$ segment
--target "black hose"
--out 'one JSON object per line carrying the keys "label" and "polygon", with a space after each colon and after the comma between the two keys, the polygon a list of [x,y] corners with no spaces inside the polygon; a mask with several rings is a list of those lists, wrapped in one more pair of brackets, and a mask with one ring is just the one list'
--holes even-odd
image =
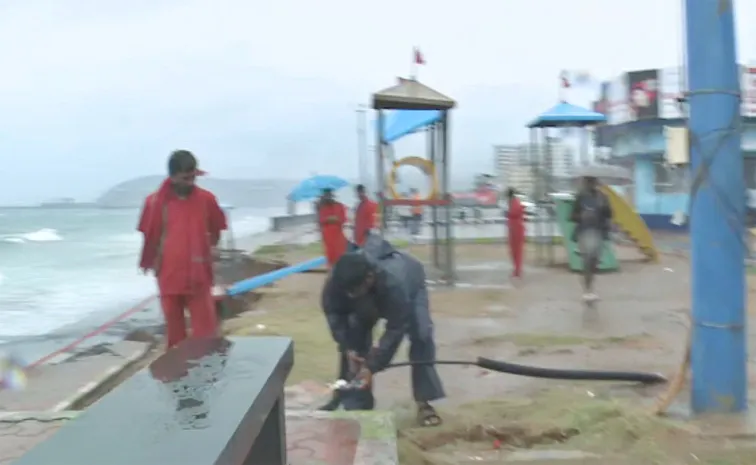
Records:
{"label": "black hose", "polygon": [[522,376],[552,379],[575,380],[636,382],[644,384],[655,384],[666,383],[667,379],[663,375],[656,373],[620,371],[576,370],[556,369],[528,366],[489,359],[479,356],[476,361],[458,361],[446,360],[401,362],[390,364],[386,368],[431,364],[436,365],[456,365],[477,366],[483,369]]}

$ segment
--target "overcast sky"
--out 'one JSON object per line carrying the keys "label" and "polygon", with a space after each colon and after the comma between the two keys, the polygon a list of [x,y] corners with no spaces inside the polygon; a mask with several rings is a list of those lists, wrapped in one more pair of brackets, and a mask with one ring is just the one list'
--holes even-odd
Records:
{"label": "overcast sky", "polygon": [[[303,177],[315,172],[357,176],[355,106],[367,102],[370,92],[392,85],[396,76],[408,74],[414,44],[422,49],[428,64],[419,71],[421,80],[460,101],[453,118],[453,154],[457,174],[491,170],[491,144],[526,141],[525,122],[557,101],[557,77],[561,69],[584,69],[603,79],[624,71],[673,65],[681,60],[680,0],[475,0],[464,2],[429,0],[385,0],[375,3],[346,0],[127,0],[8,0],[0,6],[0,160],[0,204],[27,203],[65,195],[90,200],[114,183],[140,175],[163,173],[168,151],[184,147],[196,152],[203,167],[218,177]],[[736,1],[741,62],[756,58],[756,30],[744,26],[756,20],[756,1]],[[401,156],[419,150],[419,140],[401,145]],[[585,97],[574,96],[575,103],[586,104]]]}

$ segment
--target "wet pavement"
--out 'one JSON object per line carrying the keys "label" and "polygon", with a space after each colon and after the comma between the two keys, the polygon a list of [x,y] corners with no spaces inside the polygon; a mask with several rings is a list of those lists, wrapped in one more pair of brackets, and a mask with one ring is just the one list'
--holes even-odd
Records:
{"label": "wet pavement", "polygon": [[34,418],[31,414],[29,418],[20,418],[13,421],[6,421],[0,420],[0,465],[6,465],[10,464],[27,452],[37,444],[49,438],[64,424],[71,419],[39,418]]}
{"label": "wet pavement", "polygon": [[101,352],[75,358],[67,362],[40,366],[29,371],[26,387],[22,390],[0,390],[0,412],[23,412],[60,411],[68,409],[81,398],[86,395],[105,379],[116,374],[145,354],[150,346],[146,343],[123,341],[106,347]]}
{"label": "wet pavement", "polygon": [[289,465],[397,465],[395,430],[392,415],[387,412],[337,412],[329,413],[323,412],[287,411],[287,448]]}

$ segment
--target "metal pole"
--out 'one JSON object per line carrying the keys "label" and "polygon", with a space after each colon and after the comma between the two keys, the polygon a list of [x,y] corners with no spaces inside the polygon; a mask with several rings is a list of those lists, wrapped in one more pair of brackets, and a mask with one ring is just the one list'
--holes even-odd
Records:
{"label": "metal pole", "polygon": [[551,216],[551,205],[549,205],[550,195],[554,188],[552,185],[554,177],[554,155],[551,149],[551,138],[549,134],[549,128],[543,128],[544,138],[546,142],[546,191],[543,200],[546,213],[546,241],[548,241],[546,246],[549,252],[549,265],[554,265],[554,234],[552,230],[553,223]]}
{"label": "metal pole", "polygon": [[[589,157],[589,148],[588,139],[589,131],[588,126],[584,126],[581,131],[581,165],[584,166],[588,165],[591,161]],[[568,177],[572,175],[572,173],[567,173]]]}
{"label": "metal pole", "polygon": [[[432,261],[435,268],[440,270],[439,243],[439,220],[440,222],[438,206],[434,205],[431,208],[432,254]],[[438,161],[437,152],[439,133],[438,128],[440,123],[436,122],[431,125],[428,129],[428,139],[427,143],[428,157],[436,168],[437,170],[439,165]]]}
{"label": "metal pole", "polygon": [[387,224],[387,209],[385,205],[384,198],[385,188],[384,190],[383,155],[383,143],[384,115],[382,110],[378,110],[376,137],[376,194],[378,198],[381,220],[380,229],[381,233],[385,233]]}
{"label": "metal pole", "polygon": [[367,181],[367,109],[365,105],[359,105],[356,111],[357,121],[358,166],[359,182],[364,185]]}
{"label": "metal pole", "polygon": [[[449,192],[450,182],[449,130],[450,122],[450,115],[448,110],[444,110],[441,127],[442,133],[441,146],[442,174],[442,191],[444,200],[450,201],[451,197]],[[448,285],[453,285],[456,280],[454,253],[454,242],[451,209],[451,204],[446,204],[445,209],[446,232],[445,236],[446,242],[446,277]]]}
{"label": "metal pole", "polygon": [[541,227],[540,226],[540,210],[538,203],[540,196],[541,173],[540,172],[540,154],[538,144],[538,128],[530,128],[530,157],[532,165],[533,180],[534,188],[532,194],[532,199],[536,205],[536,215],[533,226],[536,254],[536,263],[541,263],[542,255],[542,250],[540,240]]}
{"label": "metal pole", "polygon": [[691,212],[692,301],[693,331],[691,358],[692,378],[691,408],[695,413],[714,412],[739,412],[747,409],[747,374],[745,292],[743,225],[745,205],[740,131],[740,102],[739,69],[736,59],[733,0],[685,0],[685,12],[689,93],[689,125],[693,140],[691,147],[692,170],[695,174],[704,166],[709,166],[707,177],[693,197]]}

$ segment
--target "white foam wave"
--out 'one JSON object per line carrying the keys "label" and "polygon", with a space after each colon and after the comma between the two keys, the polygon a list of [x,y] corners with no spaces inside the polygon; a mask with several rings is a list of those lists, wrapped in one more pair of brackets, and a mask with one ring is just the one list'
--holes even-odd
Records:
{"label": "white foam wave", "polygon": [[259,216],[246,216],[239,219],[231,218],[231,230],[236,238],[247,236],[265,231],[269,228],[270,218]]}
{"label": "white foam wave", "polygon": [[52,242],[59,241],[63,240],[63,239],[56,229],[47,228],[43,228],[36,231],[31,232],[19,235],[19,237],[26,241],[31,242]]}
{"label": "white foam wave", "polygon": [[18,237],[5,237],[1,240],[3,240],[3,242],[12,243],[23,243],[25,242],[22,238]]}
{"label": "white foam wave", "polygon": [[27,233],[13,234],[7,234],[0,237],[3,242],[12,243],[39,242],[53,242],[62,241],[63,238],[56,229],[48,228],[41,228],[41,229]]}

